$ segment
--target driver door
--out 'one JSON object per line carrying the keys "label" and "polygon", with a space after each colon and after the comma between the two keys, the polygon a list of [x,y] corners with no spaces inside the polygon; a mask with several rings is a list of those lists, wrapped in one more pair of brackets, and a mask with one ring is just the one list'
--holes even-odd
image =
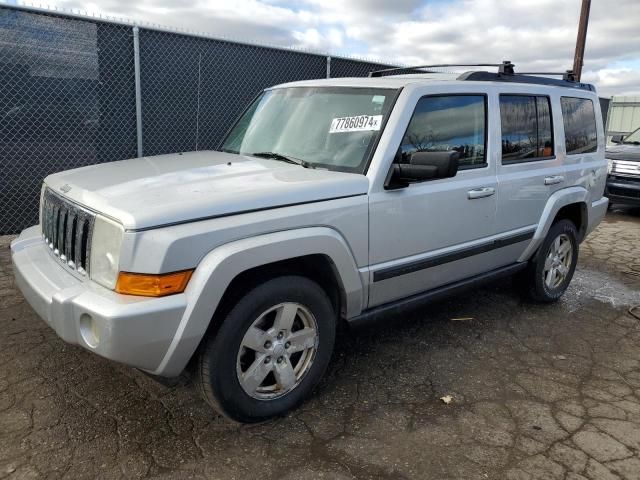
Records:
{"label": "driver door", "polygon": [[495,268],[496,253],[487,248],[496,232],[496,194],[497,182],[494,162],[490,161],[492,150],[487,143],[489,100],[487,93],[426,96],[419,98],[394,162],[409,163],[412,153],[423,151],[456,151],[460,153],[459,170],[455,177],[426,181],[395,190],[383,190],[370,195],[370,277],[369,308],[463,279]]}

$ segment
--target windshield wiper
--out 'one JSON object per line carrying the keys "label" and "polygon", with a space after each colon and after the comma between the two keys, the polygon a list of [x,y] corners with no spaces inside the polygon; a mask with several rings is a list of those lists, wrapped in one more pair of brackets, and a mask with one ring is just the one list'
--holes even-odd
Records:
{"label": "windshield wiper", "polygon": [[274,152],[256,152],[248,154],[249,155],[261,158],[265,158],[270,159],[282,161],[293,164],[299,165],[305,168],[316,168],[312,164],[304,160]]}

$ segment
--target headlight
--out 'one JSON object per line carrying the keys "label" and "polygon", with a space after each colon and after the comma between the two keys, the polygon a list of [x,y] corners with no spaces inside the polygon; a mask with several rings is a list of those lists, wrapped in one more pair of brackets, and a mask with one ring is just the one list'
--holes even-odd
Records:
{"label": "headlight", "polygon": [[609,159],[607,159],[607,173],[610,175],[613,169],[613,164],[614,164],[613,160]]}
{"label": "headlight", "polygon": [[114,289],[116,284],[119,268],[120,251],[124,232],[122,225],[98,214],[95,219],[94,227],[92,236],[90,256],[90,278],[105,287],[110,289]]}

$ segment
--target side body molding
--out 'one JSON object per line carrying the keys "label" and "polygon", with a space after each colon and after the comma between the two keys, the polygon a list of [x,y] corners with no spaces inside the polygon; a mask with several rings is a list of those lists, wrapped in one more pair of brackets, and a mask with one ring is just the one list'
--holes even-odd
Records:
{"label": "side body molding", "polygon": [[565,206],[576,203],[584,203],[586,206],[589,198],[589,192],[583,187],[575,186],[559,190],[552,194],[547,201],[536,230],[534,236],[529,245],[518,259],[519,262],[523,262],[528,261],[538,248],[546,236],[559,210]]}
{"label": "side body molding", "polygon": [[318,254],[325,255],[332,261],[339,276],[345,293],[347,318],[360,314],[364,306],[364,287],[353,255],[346,241],[336,230],[326,227],[309,227],[266,234],[239,240],[217,247],[203,258],[193,275],[185,292],[187,299],[187,307],[168,350],[157,370],[151,373],[164,376],[174,376],[179,374],[184,368],[199,344],[227,287],[237,275],[252,268],[296,257]]}

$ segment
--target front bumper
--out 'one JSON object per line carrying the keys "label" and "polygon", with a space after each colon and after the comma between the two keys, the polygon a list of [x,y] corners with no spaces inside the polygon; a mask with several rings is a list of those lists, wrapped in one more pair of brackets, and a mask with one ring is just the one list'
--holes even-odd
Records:
{"label": "front bumper", "polygon": [[611,203],[634,205],[640,205],[640,179],[627,179],[619,177],[608,176],[606,186],[605,195],[610,198]]}
{"label": "front bumper", "polygon": [[66,342],[79,345],[103,357],[161,375],[161,364],[169,350],[187,306],[186,296],[181,294],[160,298],[148,298],[117,294],[90,281],[76,278],[52,257],[41,236],[39,225],[25,230],[11,245],[11,251],[16,283],[27,301],[41,318]]}

